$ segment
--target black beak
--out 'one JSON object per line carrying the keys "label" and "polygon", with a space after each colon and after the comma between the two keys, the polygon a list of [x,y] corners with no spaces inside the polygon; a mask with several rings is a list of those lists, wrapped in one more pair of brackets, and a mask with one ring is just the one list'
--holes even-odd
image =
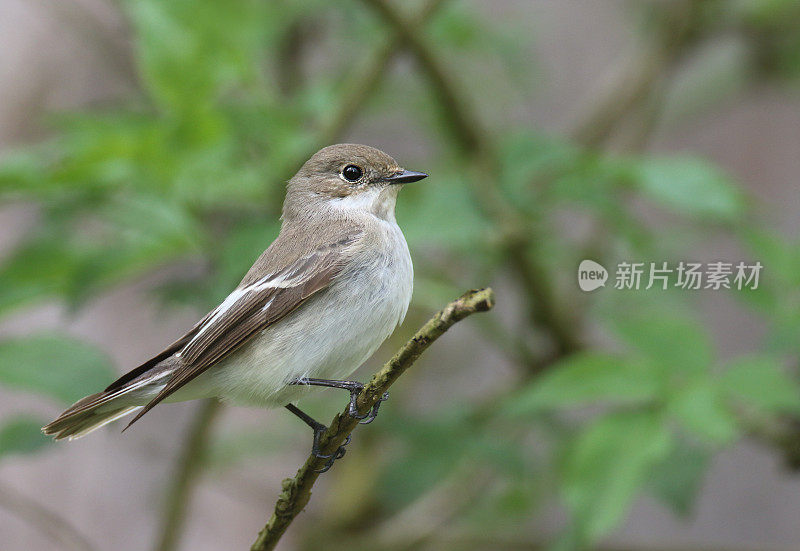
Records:
{"label": "black beak", "polygon": [[405,170],[402,171],[385,179],[386,181],[392,184],[402,184],[416,182],[425,178],[429,175],[427,173]]}

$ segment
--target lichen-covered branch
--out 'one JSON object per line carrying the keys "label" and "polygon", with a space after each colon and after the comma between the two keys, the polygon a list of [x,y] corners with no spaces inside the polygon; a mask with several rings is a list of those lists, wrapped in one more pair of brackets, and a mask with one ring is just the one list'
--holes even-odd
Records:
{"label": "lichen-covered branch", "polygon": [[[401,375],[411,366],[428,347],[454,324],[472,314],[490,310],[494,304],[494,294],[490,288],[469,291],[449,304],[429,320],[372,378],[357,397],[356,405],[360,414],[366,413]],[[285,479],[282,484],[283,488],[272,515],[252,546],[250,551],[265,551],[274,549],[283,534],[294,519],[305,507],[311,497],[311,490],[319,475],[318,471],[325,465],[326,460],[310,454],[305,463],[294,478]],[[343,412],[336,415],[319,441],[321,454],[333,454],[360,422],[348,414],[346,407]]]}

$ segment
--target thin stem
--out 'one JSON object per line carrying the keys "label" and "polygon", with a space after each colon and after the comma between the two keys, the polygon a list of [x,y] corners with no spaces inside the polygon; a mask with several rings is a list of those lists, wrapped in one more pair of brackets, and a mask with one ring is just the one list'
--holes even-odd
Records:
{"label": "thin stem", "polygon": [[[497,180],[500,169],[500,163],[487,137],[488,133],[448,75],[443,62],[421,34],[419,28],[406,20],[392,4],[385,0],[362,0],[389,26],[404,38],[407,47],[414,56],[435,95],[462,153],[471,161],[475,174],[472,180],[479,205],[496,224],[503,236],[501,246],[506,250],[511,269],[525,291],[530,320],[553,340],[556,355],[560,356],[568,354],[579,348],[579,326],[563,317],[548,274],[538,257],[528,254],[528,245],[539,241],[538,232],[524,214],[502,196]],[[530,362],[533,369],[539,369],[541,361]]]}
{"label": "thin stem", "polygon": [[29,524],[39,533],[47,537],[57,545],[65,549],[73,551],[97,551],[88,539],[59,514],[33,499],[5,485],[0,485],[0,506]]}
{"label": "thin stem", "polygon": [[297,19],[290,22],[278,45],[276,56],[277,72],[276,70],[278,88],[283,96],[290,97],[303,87],[305,76],[303,69],[303,59],[311,37],[316,34],[314,22],[306,19]]}
{"label": "thin stem", "polygon": [[[340,102],[334,113],[326,123],[320,133],[319,144],[325,145],[336,142],[352,125],[358,112],[375,92],[379,90],[379,85],[385,74],[391,62],[404,46],[403,36],[397,31],[384,45],[376,49],[360,73],[354,78],[347,78],[353,84]],[[416,28],[423,27],[443,5],[445,0],[429,0],[411,19],[411,24]]]}
{"label": "thin stem", "polygon": [[[430,345],[456,323],[472,314],[490,310],[494,304],[494,294],[490,288],[468,292],[449,304],[426,323],[372,378],[357,397],[356,402],[359,415],[368,412],[388,389],[419,357]],[[265,551],[274,549],[285,531],[310,500],[311,490],[319,475],[318,471],[324,466],[325,460],[311,454],[294,478],[285,479],[282,484],[283,490],[277,502],[272,516],[251,547],[251,551]],[[349,405],[343,412],[335,416],[318,441],[321,454],[333,454],[358,425],[359,421],[348,414]]]}
{"label": "thin stem", "polygon": [[685,0],[678,2],[669,2],[658,8],[656,22],[657,28],[649,34],[648,42],[638,47],[634,53],[618,64],[617,68],[607,72],[608,78],[589,94],[591,101],[568,134],[573,141],[586,147],[598,147],[604,144],[636,106],[646,102],[666,73],[683,57],[689,45],[700,37],[694,31],[701,0]]}
{"label": "thin stem", "polygon": [[480,131],[481,125],[477,123],[471,110],[466,107],[464,100],[453,83],[448,77],[439,58],[421,35],[419,25],[402,15],[391,3],[384,0],[362,0],[366,5],[375,11],[402,40],[404,45],[412,54],[422,70],[429,77],[433,90],[437,97],[439,106],[453,131],[453,135],[466,152],[474,152],[483,149],[483,139]]}
{"label": "thin stem", "polygon": [[177,548],[187,516],[187,511],[195,485],[194,483],[201,470],[211,438],[211,432],[214,420],[222,409],[221,404],[215,400],[206,400],[201,405],[194,418],[188,434],[176,464],[170,486],[166,494],[166,499],[158,541],[154,549],[158,551],[172,551]]}

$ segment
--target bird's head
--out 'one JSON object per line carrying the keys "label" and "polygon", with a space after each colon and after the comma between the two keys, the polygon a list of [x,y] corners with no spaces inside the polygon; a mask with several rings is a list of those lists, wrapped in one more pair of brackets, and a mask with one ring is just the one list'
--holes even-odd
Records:
{"label": "bird's head", "polygon": [[338,144],[323,148],[311,157],[289,182],[283,212],[284,219],[297,218],[307,218],[317,212],[358,211],[368,212],[385,219],[393,218],[396,195],[402,184],[415,182],[425,178],[427,174],[403,169],[390,155],[369,146],[354,144]]}

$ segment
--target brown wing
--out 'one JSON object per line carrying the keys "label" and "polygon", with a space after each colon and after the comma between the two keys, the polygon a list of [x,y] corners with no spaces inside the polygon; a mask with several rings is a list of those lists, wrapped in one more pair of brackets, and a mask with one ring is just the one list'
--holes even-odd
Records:
{"label": "brown wing", "polygon": [[328,286],[336,275],[340,273],[344,256],[342,249],[356,240],[356,235],[327,246],[319,248],[280,271],[266,276],[236,290],[188,334],[174,344],[172,350],[180,355],[181,362],[160,393],[143,408],[131,421],[128,427],[165,398],[237,349],[251,337],[279,320],[297,308],[310,297]]}

